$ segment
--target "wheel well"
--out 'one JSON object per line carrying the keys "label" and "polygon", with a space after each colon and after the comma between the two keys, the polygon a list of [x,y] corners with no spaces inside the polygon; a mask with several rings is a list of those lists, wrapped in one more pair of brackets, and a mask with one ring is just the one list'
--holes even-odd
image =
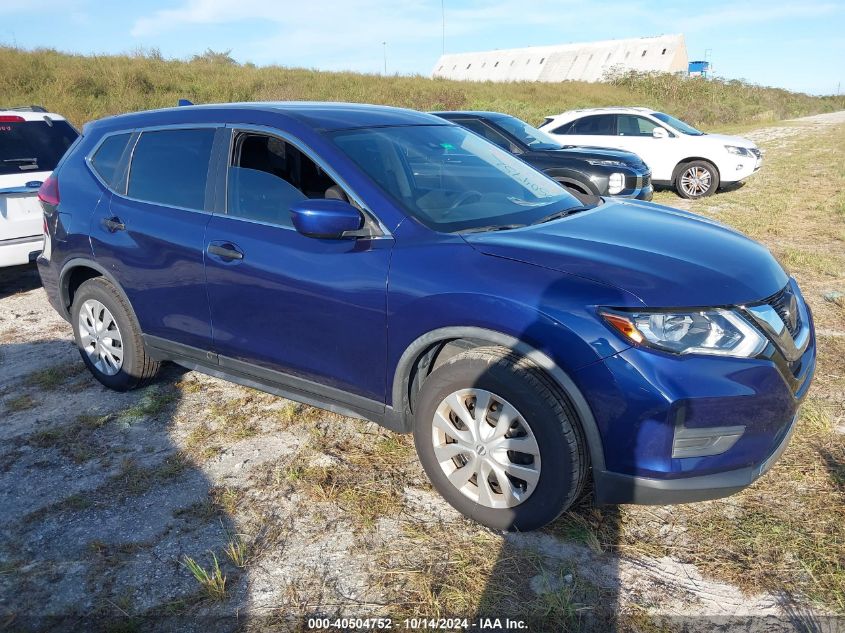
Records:
{"label": "wheel well", "polygon": [[75,293],[82,284],[90,279],[102,276],[100,272],[93,268],[83,265],[78,265],[67,272],[65,277],[63,294],[64,294],[65,307],[68,308],[72,305]]}
{"label": "wheel well", "polygon": [[478,347],[492,345],[489,341],[471,338],[457,338],[442,340],[432,344],[421,352],[414,360],[410,368],[407,383],[407,393],[405,394],[409,411],[413,413],[416,398],[426,377],[450,358],[465,351]]}
{"label": "wheel well", "polygon": [[688,157],[678,162],[672,173],[672,183],[675,183],[682,169],[688,164],[692,162],[699,161],[704,162],[711,166],[721,180],[718,168],[712,161],[702,157]]}

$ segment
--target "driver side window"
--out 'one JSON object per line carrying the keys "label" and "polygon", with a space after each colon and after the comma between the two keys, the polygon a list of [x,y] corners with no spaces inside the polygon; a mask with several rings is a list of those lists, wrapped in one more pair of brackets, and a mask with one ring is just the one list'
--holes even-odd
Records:
{"label": "driver side window", "polygon": [[227,204],[227,215],[282,226],[293,227],[289,210],[292,205],[310,198],[332,198],[348,201],[347,195],[317,164],[293,145],[275,137],[243,131],[236,136],[228,173]]}
{"label": "driver side window", "polygon": [[514,149],[513,144],[503,135],[482,121],[477,119],[466,119],[464,120],[455,120],[455,122],[488,140],[506,151],[513,153]]}
{"label": "driver side window", "polygon": [[654,128],[662,127],[647,118],[633,115],[618,115],[618,136],[637,136],[652,137]]}

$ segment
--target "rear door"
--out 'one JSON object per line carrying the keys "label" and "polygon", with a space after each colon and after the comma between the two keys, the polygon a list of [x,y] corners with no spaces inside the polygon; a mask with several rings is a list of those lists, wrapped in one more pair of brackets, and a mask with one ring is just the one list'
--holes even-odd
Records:
{"label": "rear door", "polygon": [[40,240],[42,235],[42,212],[37,197],[37,190],[55,167],[66,151],[79,135],[65,120],[54,120],[44,117],[38,120],[27,120],[22,116],[6,115],[0,117],[0,249]]}
{"label": "rear door", "polygon": [[547,131],[552,134],[564,144],[582,146],[590,146],[610,148],[624,148],[620,139],[616,133],[616,116],[612,114],[598,114],[584,116]]}
{"label": "rear door", "polygon": [[[211,216],[209,207],[214,188],[208,186],[208,174],[216,128],[211,126],[180,126],[144,130],[131,135],[128,149],[123,151],[113,179],[106,183],[113,191],[110,202],[99,206],[92,219],[91,238],[94,256],[120,283],[130,300],[145,334],[202,350],[211,349],[211,326],[205,284],[203,240],[206,227]],[[102,164],[108,164],[121,147],[108,148],[108,136],[88,159],[95,170],[102,150]]]}

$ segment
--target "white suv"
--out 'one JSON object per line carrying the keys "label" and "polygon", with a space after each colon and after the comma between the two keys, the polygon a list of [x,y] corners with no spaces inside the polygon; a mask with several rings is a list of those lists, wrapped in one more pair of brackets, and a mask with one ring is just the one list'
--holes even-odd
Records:
{"label": "white suv", "polygon": [[758,170],[762,162],[762,153],[752,141],[739,137],[704,133],[669,115],[646,108],[632,107],[615,107],[575,110],[548,117],[540,128],[564,144],[620,149],[638,154],[651,169],[653,184],[673,187],[684,198],[699,198],[712,194],[722,185],[741,181]]}
{"label": "white suv", "polygon": [[39,106],[28,106],[22,108],[0,109],[0,267],[26,264],[33,261],[42,248],[43,238],[42,208],[37,197],[38,189],[50,174],[71,144],[77,139],[78,133],[63,117],[49,112]]}

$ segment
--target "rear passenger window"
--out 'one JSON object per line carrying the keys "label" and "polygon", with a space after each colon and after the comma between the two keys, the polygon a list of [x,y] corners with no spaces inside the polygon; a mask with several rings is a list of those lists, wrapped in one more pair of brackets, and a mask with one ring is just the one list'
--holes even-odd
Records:
{"label": "rear passenger window", "polygon": [[142,133],[135,147],[129,177],[128,196],[139,200],[166,205],[200,210],[204,208],[208,166],[215,133],[213,128],[152,131]]}
{"label": "rear passenger window", "polygon": [[102,143],[99,148],[91,159],[91,165],[104,182],[110,187],[114,187],[117,167],[131,135],[131,133],[124,133],[111,136],[106,138]]}
{"label": "rear passenger window", "polygon": [[573,128],[568,133],[582,135],[615,135],[615,115],[608,114],[604,115],[597,115],[589,116],[576,120],[573,124]]}

